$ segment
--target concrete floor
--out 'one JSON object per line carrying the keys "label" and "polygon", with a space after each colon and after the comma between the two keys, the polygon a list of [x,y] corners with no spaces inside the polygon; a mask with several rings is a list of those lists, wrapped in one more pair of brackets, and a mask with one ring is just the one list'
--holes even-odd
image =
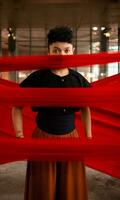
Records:
{"label": "concrete floor", "polygon": [[[0,200],[23,200],[24,186],[25,175],[26,169],[26,162],[24,161],[18,161],[20,162],[15,162],[7,164],[1,165],[0,166]],[[93,170],[89,168],[86,168],[87,177],[88,189],[89,196],[89,200],[120,200],[120,180],[104,174],[100,172]]]}

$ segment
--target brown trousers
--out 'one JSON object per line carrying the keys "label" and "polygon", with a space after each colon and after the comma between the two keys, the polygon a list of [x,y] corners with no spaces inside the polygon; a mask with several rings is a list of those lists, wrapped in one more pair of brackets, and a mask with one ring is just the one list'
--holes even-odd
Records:
{"label": "brown trousers", "polygon": [[[85,168],[83,163],[81,162],[70,161],[68,162],[50,162],[32,161],[28,161],[27,172],[26,177],[25,196],[24,200],[87,200],[86,180],[85,177]],[[49,134],[37,128],[33,133],[33,137],[41,138],[52,137],[79,137],[77,130],[75,130],[68,134],[58,136]]]}

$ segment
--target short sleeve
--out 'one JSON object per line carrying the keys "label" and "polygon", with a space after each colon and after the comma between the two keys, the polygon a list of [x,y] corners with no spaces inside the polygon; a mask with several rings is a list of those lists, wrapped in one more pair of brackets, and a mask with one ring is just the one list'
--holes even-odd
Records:
{"label": "short sleeve", "polygon": [[38,71],[34,71],[36,72],[31,73],[28,77],[19,84],[20,87],[38,87],[36,86],[41,83],[39,83],[40,81],[40,79],[38,79],[40,72]]}
{"label": "short sleeve", "polygon": [[80,87],[86,87],[84,88],[91,87],[91,85],[85,77],[80,74],[80,73],[73,70],[71,71],[72,73],[77,79],[79,83]]}
{"label": "short sleeve", "polygon": [[88,88],[86,87],[91,87],[91,85],[86,78],[82,77],[82,87]]}
{"label": "short sleeve", "polygon": [[[32,88],[41,87],[41,82],[42,78],[41,73],[42,75],[41,71],[36,71],[32,73],[31,73],[28,77],[19,84],[19,87],[23,88],[32,87]],[[31,107],[32,111],[37,112],[39,111],[40,107],[37,107],[33,106]]]}

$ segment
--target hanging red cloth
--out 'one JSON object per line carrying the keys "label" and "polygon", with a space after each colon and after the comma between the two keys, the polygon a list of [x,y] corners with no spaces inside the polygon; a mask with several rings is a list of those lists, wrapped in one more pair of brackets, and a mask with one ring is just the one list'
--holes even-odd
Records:
{"label": "hanging red cloth", "polygon": [[67,67],[88,66],[92,67],[92,65],[97,64],[101,64],[100,68],[101,67],[103,66],[102,64],[117,62],[120,62],[120,52],[100,52],[102,53],[90,54],[65,55],[63,56],[52,55],[44,56],[24,56],[6,57],[0,57],[0,70],[3,71],[8,71],[25,70],[29,70],[45,68],[63,68]]}
{"label": "hanging red cloth", "polygon": [[[96,101],[100,106],[95,106],[91,104],[92,120],[92,125],[93,139],[89,141],[85,138],[83,129],[80,120],[79,121],[80,114],[76,112],[76,125],[78,130],[80,130],[81,136],[80,140],[76,139],[69,140],[59,139],[61,140],[56,139],[44,140],[32,139],[31,135],[35,126],[35,113],[32,112],[30,108],[26,107],[24,110],[24,127],[25,139],[16,139],[12,124],[11,113],[11,106],[4,102],[0,106],[0,122],[0,162],[3,163],[13,161],[26,159],[39,160],[77,160],[84,160],[85,164],[93,168],[93,169],[97,169],[113,176],[120,178],[120,125],[119,121],[120,115],[120,107],[119,102],[115,104],[118,101],[120,93],[116,94],[116,99],[113,104],[110,98],[109,100],[111,103],[100,104],[101,99],[97,99],[96,95]],[[94,91],[98,91],[95,89],[103,87],[103,91],[110,87],[115,89],[120,88],[120,75],[118,74],[93,83],[93,87]],[[17,84],[7,81],[0,79],[0,88],[9,89],[18,89]],[[103,98],[105,102],[105,93],[103,93]],[[111,94],[109,91],[109,95]],[[112,95],[108,97],[112,97]]]}

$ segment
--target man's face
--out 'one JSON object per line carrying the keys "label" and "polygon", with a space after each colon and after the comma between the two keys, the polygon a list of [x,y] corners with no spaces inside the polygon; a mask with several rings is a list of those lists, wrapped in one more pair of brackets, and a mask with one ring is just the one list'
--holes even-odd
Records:
{"label": "man's face", "polygon": [[61,42],[57,42],[53,43],[50,45],[49,46],[48,54],[51,55],[72,55],[74,52],[74,48],[72,44],[71,43]]}

